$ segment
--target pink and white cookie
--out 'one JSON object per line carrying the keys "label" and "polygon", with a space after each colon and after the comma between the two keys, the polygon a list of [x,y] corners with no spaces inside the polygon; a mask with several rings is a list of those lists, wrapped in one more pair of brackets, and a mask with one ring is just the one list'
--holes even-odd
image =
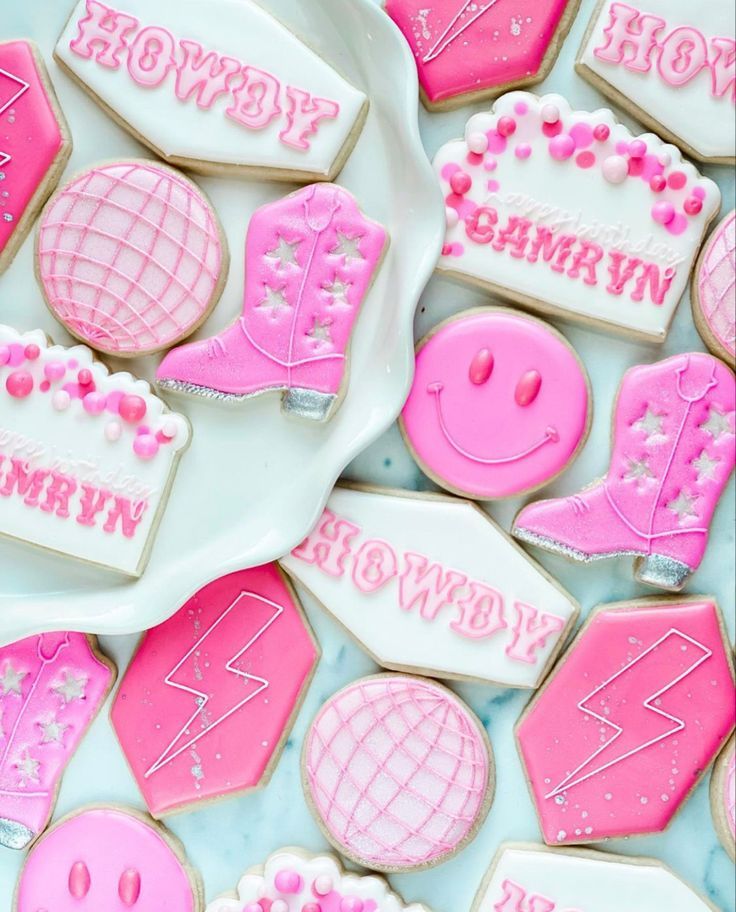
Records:
{"label": "pink and white cookie", "polygon": [[22,870],[16,890],[13,912],[130,912],[203,912],[203,897],[200,876],[190,867],[182,847],[172,834],[146,816],[131,809],[113,806],[92,806],[78,811],[62,819],[47,832],[31,851]]}
{"label": "pink and white cookie", "polygon": [[711,777],[710,790],[711,809],[715,828],[721,842],[733,861],[736,860],[736,738],[732,737],[717,760]]}
{"label": "pink and white cookie", "polygon": [[78,0],[55,48],[56,61],[122,126],[169,163],[205,173],[300,181],[333,180],[342,168],[360,134],[368,111],[368,98],[254,0],[154,0]]}
{"label": "pink and white cookie", "polygon": [[0,845],[16,849],[23,849],[44,830],[52,814],[63,772],[104,702],[114,682],[116,671],[114,664],[100,652],[94,637],[72,632],[40,634],[0,648]]}
{"label": "pink and white cookie", "polygon": [[386,874],[416,871],[442,863],[462,850],[476,835],[490,808],[495,786],[494,761],[490,742],[478,718],[450,691],[431,680],[404,675],[384,674],[356,680],[325,702],[305,738],[302,763],[303,781],[307,801],[324,835],[339,852],[357,864]]}
{"label": "pink and white cookie", "polygon": [[423,471],[441,486],[454,493],[480,500],[500,499],[534,491],[556,478],[575,458],[587,439],[592,411],[592,393],[585,368],[570,344],[550,326],[532,317],[496,308],[482,308],[457,314],[435,327],[417,346],[415,378],[400,418],[400,427],[409,448]]}
{"label": "pink and white cookie", "polygon": [[205,912],[318,912],[425,912],[430,912],[424,905],[414,904],[406,905],[398,895],[392,892],[384,879],[373,875],[366,876],[345,872],[335,857],[328,855],[311,855],[299,849],[286,848],[271,855],[263,867],[247,872],[239,882],[236,893],[221,897],[208,904]]}
{"label": "pink and white cookie", "polygon": [[733,662],[720,611],[713,599],[692,597],[675,600],[650,599],[598,606],[543,687],[524,712],[516,727],[517,743],[546,844],[553,845],[589,843],[607,839],[662,832],[692,792],[734,729],[735,718]]}
{"label": "pink and white cookie", "polygon": [[734,117],[736,94],[736,12],[730,0],[713,0],[697,7],[686,0],[598,0],[579,53],[576,69],[586,79],[630,114],[678,145],[688,155],[704,162],[732,164],[736,153],[736,125]]}
{"label": "pink and white cookie", "polygon": [[718,359],[702,353],[680,354],[654,364],[631,367],[622,380],[613,416],[612,449],[608,474],[571,496],[540,501],[525,507],[516,517],[511,533],[519,539],[582,563],[629,555],[633,556],[635,578],[648,585],[679,591],[704,558],[713,513],[734,468],[736,423],[736,380],[732,371]]}
{"label": "pink and white cookie", "polygon": [[72,139],[40,53],[32,42],[23,39],[0,43],[0,202],[0,274],[9,266],[28,233],[42,205],[57,183],[71,153]]}
{"label": "pink and white cookie", "polygon": [[242,315],[228,328],[212,338],[188,344],[167,354],[155,374],[160,387],[193,395],[233,402],[274,391],[282,393],[282,412],[317,422],[328,420],[337,409],[347,389],[349,344],[357,317],[374,280],[389,241],[385,228],[364,216],[352,194],[334,184],[311,185],[257,210],[251,220],[246,238],[245,261],[246,282]]}
{"label": "pink and white cookie", "polygon": [[554,64],[579,7],[579,0],[534,0],[516,4],[503,0],[385,0],[386,11],[401,29],[415,56],[423,101],[430,110],[447,110],[494,96],[510,89],[533,85],[545,79]]}
{"label": "pink and white cookie", "polygon": [[607,110],[574,111],[562,96],[511,92],[498,99],[492,111],[471,116],[463,139],[449,142],[439,150],[433,162],[447,206],[446,241],[438,268],[442,272],[533,309],[659,342],[664,340],[676,308],[688,284],[691,269],[709,223],[719,212],[721,196],[718,186],[683,159],[680,151],[652,134],[634,135]]}
{"label": "pink and white cookie", "polygon": [[191,430],[186,418],[170,411],[145,382],[125,373],[111,373],[84,345],[68,348],[50,343],[42,331],[22,332],[0,325],[0,534],[132,576],[140,576],[145,568],[155,532],[162,517],[178,461],[190,442]]}
{"label": "pink and white cookie", "polygon": [[230,797],[267,783],[277,763],[319,659],[319,649],[296,596],[275,563],[226,575],[201,588],[167,621],[145,633],[116,694],[110,719],[151,814],[157,818],[219,798]]}
{"label": "pink and white cookie", "polygon": [[37,276],[50,311],[73,336],[100,352],[121,357],[138,356],[168,348],[195,331],[218,302],[227,274],[229,260],[226,241],[214,210],[202,191],[182,174],[158,163],[141,160],[127,160],[98,165],[76,176],[53,196],[42,213],[37,236]]}
{"label": "pink and white cookie", "polygon": [[733,366],[736,356],[736,210],[732,210],[716,227],[703,248],[694,272],[691,288],[692,312],[697,329],[710,351]]}

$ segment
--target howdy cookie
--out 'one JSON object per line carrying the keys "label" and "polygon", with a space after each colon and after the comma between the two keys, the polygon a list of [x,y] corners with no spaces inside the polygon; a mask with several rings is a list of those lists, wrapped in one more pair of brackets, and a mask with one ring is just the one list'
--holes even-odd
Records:
{"label": "howdy cookie", "polygon": [[484,99],[510,89],[533,85],[545,79],[554,63],[579,7],[579,0],[537,0],[514,5],[504,0],[385,0],[386,11],[401,29],[415,56],[423,101],[430,110],[447,110]]}
{"label": "howdy cookie", "polygon": [[321,910],[339,912],[430,912],[424,905],[416,904],[405,905],[399,896],[392,892],[384,879],[374,875],[366,876],[345,872],[337,860],[329,855],[313,856],[299,849],[287,848],[272,854],[263,867],[245,874],[241,879],[236,893],[216,899],[207,906],[206,912],[263,912],[267,907],[273,912],[315,912]]}
{"label": "howdy cookie", "polygon": [[495,782],[492,748],[481,723],[453,693],[435,682],[405,675],[382,674],[355,681],[326,701],[305,738],[302,763],[303,781],[307,801],[325,837],[340,853],[359,865],[384,873],[404,873],[440,864],[462,850],[475,837],[491,806]]}
{"label": "howdy cookie", "polygon": [[73,336],[100,352],[121,357],[144,355],[170,347],[196,330],[218,301],[227,276],[229,260],[226,241],[214,210],[199,188],[184,175],[156,162],[135,159],[102,164],[77,175],[51,198],[40,219],[36,245],[38,281],[51,312]]}
{"label": "howdy cookie", "polygon": [[191,430],[185,417],[168,411],[163,402],[152,393],[148,384],[125,373],[110,373],[85,346],[66,347],[50,344],[42,331],[22,332],[0,325],[0,534],[133,576],[140,576],[145,568],[154,533],[162,515],[179,458],[190,442]]}
{"label": "howdy cookie", "polygon": [[485,500],[505,498],[536,490],[555,479],[574,460],[587,438],[592,410],[592,395],[585,367],[564,337],[538,319],[503,309],[483,308],[455,315],[434,328],[417,346],[416,371],[411,391],[400,417],[400,427],[407,444],[422,470],[441,486],[461,496]]}
{"label": "howdy cookie", "polygon": [[717,226],[704,246],[694,272],[691,290],[692,312],[697,329],[710,351],[733,366],[736,355],[736,210],[732,210]]}
{"label": "howdy cookie", "polygon": [[268,782],[288,736],[318,660],[319,650],[295,594],[273,563],[223,576],[198,591],[171,619],[145,633],[115,697],[110,719],[151,814],[157,818],[213,799],[233,796]]}
{"label": "howdy cookie", "polygon": [[2,188],[0,199],[0,274],[9,266],[28,233],[39,210],[57,183],[71,153],[72,139],[39,51],[31,41],[17,40],[0,43],[0,180]]}
{"label": "howdy cookie", "polygon": [[676,600],[652,599],[600,606],[596,608],[546,683],[525,710],[516,728],[518,746],[545,841],[550,845],[587,843],[613,838],[662,832],[698,783],[734,728],[734,684],[732,659],[719,610],[712,598],[690,597]]}
{"label": "howdy cookie", "polygon": [[343,79],[326,62],[252,0],[210,0],[204,5],[198,0],[110,0],[109,5],[93,0],[78,0],[55,48],[55,59],[115,120],[168,163],[205,173],[299,181],[332,180],[342,168],[360,134],[368,109],[367,97]]}
{"label": "howdy cookie", "polygon": [[584,912],[666,912],[717,912],[716,908],[658,860],[618,855],[589,849],[552,849],[541,845],[506,843],[500,847],[475,899],[471,912]]}
{"label": "howdy cookie", "polygon": [[708,225],[720,209],[720,189],[683,160],[679,151],[650,134],[636,137],[606,109],[593,112],[572,111],[567,101],[559,95],[536,96],[522,91],[501,96],[491,112],[474,115],[467,124],[465,138],[444,145],[433,161],[447,205],[446,243],[438,267],[441,271],[531,308],[661,342],[689,279],[691,268]]}
{"label": "howdy cookie", "polygon": [[581,47],[576,67],[579,74],[626,111],[700,161],[725,164],[733,163],[736,152],[736,137],[734,129],[734,103],[736,99],[736,12],[730,0],[716,0],[696,6],[686,0],[634,0],[633,4],[613,0],[599,0]]}
{"label": "howdy cookie", "polygon": [[189,865],[181,845],[164,827],[155,824],[150,818],[131,809],[112,806],[92,806],[78,811],[60,820],[42,837],[30,853],[22,870],[16,891],[13,912],[36,912],[46,909],[62,912],[124,912],[132,908],[137,912],[200,912],[203,908],[202,886],[199,876]]}
{"label": "howdy cookie", "polygon": [[383,668],[449,679],[467,679],[533,689],[544,678],[578,615],[578,604],[473,503],[441,495],[424,495],[367,487],[336,487],[316,528],[281,564],[342,624]]}
{"label": "howdy cookie", "polygon": [[634,573],[640,582],[678,592],[703,559],[713,512],[734,468],[734,449],[736,392],[733,372],[719,360],[704,353],[680,354],[654,364],[633,367],[624,375],[614,410],[611,460],[607,475],[572,496],[541,501],[525,507],[515,519],[511,534],[524,541],[583,563],[625,555],[635,556]]}
{"label": "howdy cookie", "polygon": [[63,772],[109,693],[116,675],[115,665],[99,651],[94,637],[72,632],[40,634],[0,648],[0,845],[16,849],[23,849],[44,830],[51,816]]}
{"label": "howdy cookie", "polygon": [[715,827],[722,844],[730,856],[732,860],[736,860],[736,739],[732,738],[724,749],[716,762],[711,778],[710,789],[710,797],[712,814]]}
{"label": "howdy cookie", "polygon": [[215,337],[186,345],[167,354],[155,374],[160,387],[193,395],[233,402],[274,391],[282,392],[282,412],[309,420],[326,421],[334,414],[345,394],[348,380],[348,347],[357,316],[379,268],[389,240],[384,227],[364,217],[351,193],[333,184],[312,185],[257,210],[248,227],[245,256],[246,283],[242,317]]}

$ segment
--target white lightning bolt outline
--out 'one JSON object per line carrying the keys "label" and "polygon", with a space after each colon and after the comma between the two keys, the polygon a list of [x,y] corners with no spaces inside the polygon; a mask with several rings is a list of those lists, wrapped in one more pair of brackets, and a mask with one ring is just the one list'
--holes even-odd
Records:
{"label": "white lightning bolt outline", "polygon": [[3,151],[0,151],[0,168],[11,161],[12,161],[12,157],[7,153]]}
{"label": "white lightning bolt outline", "polygon": [[24,93],[30,88],[30,83],[2,68],[0,68],[0,74],[5,76],[14,81],[20,84],[21,88],[4,104],[0,108],[0,116],[10,107],[21,98]]}
{"label": "white lightning bolt outline", "polygon": [[[546,799],[552,798],[657,743],[683,730],[686,726],[683,720],[652,705],[652,701],[657,699],[689,675],[712,655],[712,650],[676,628],[672,628],[636,658],[596,688],[576,705],[579,710],[615,730],[614,736],[590,755],[586,760],[564,778],[561,783],[545,796]],[[584,705],[612,682],[623,675],[674,634],[678,635],[703,651],[702,657],[658,691],[652,694],[643,701],[643,707],[665,718],[674,723],[674,728],[633,749],[577,779],[573,778],[602,752],[609,748],[625,731],[625,727],[610,721]]]}
{"label": "white lightning bolt outline", "polygon": [[[270,682],[262,678],[234,668],[233,664],[241,658],[279,618],[285,609],[276,602],[250,591],[242,591],[228,607],[179,661],[174,668],[163,680],[166,685],[190,694],[196,698],[198,705],[195,711],[145,774],[143,778],[148,778],[191,747],[216,727],[269,687]],[[241,599],[251,597],[275,609],[275,613],[225,665],[226,670],[249,681],[254,681],[261,685],[257,690],[238,703],[173,753],[172,748],[191,726],[195,719],[203,713],[210,699],[208,695],[173,680],[175,675],[201,645],[237,606]]]}
{"label": "white lightning bolt outline", "polygon": [[472,4],[472,0],[465,0],[456,14],[439,37],[422,61],[424,63],[429,63],[441,56],[448,47],[476,21],[496,4],[500,0],[490,0],[473,14],[457,31],[453,31],[459,20]]}

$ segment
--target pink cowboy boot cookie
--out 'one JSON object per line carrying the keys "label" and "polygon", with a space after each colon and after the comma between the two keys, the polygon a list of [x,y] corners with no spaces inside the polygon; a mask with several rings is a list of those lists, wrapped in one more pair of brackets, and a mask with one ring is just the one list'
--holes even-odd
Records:
{"label": "pink cowboy boot cookie", "polygon": [[575,496],[541,501],[524,508],[515,520],[513,534],[519,539],[583,562],[624,555],[636,556],[635,575],[642,583],[678,591],[703,560],[713,511],[734,467],[734,429],[736,391],[733,374],[723,362],[703,353],[681,354],[651,365],[637,366],[626,372],[620,389],[613,426],[613,445],[610,468],[606,476]]}
{"label": "pink cowboy boot cookie", "polygon": [[161,387],[210,398],[236,401],[274,390],[283,392],[282,411],[308,419],[327,420],[336,409],[345,384],[347,352],[353,327],[380,263],[388,239],[384,227],[363,217],[352,195],[334,184],[311,185],[257,211],[250,222],[246,243],[246,285],[242,317],[215,337],[177,348],[165,357],[156,374]]}

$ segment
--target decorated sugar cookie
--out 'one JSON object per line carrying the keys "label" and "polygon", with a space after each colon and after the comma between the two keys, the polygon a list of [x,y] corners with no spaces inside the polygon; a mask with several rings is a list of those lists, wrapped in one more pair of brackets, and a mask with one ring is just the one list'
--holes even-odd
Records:
{"label": "decorated sugar cookie", "polygon": [[231,402],[274,391],[282,393],[282,412],[305,419],[323,421],[333,416],[345,393],[348,379],[348,350],[355,321],[379,267],[389,239],[385,228],[363,216],[353,195],[334,184],[308,186],[276,202],[261,207],[251,219],[246,240],[245,262],[246,282],[242,317],[215,337],[179,347],[166,356],[156,372],[157,382],[162,388]]}
{"label": "decorated sugar cookie", "polygon": [[713,599],[692,597],[675,600],[648,599],[601,606],[594,611],[537,696],[526,709],[516,728],[518,745],[545,842],[551,845],[576,844],[664,831],[733,731],[735,718],[733,664],[720,613]]}
{"label": "decorated sugar cookie", "polygon": [[460,495],[478,499],[499,499],[535,490],[553,480],[571,463],[587,439],[592,408],[592,396],[586,370],[568,342],[551,327],[534,318],[507,310],[484,308],[455,315],[433,329],[417,346],[415,378],[399,422],[406,441],[422,470],[441,486]]}
{"label": "decorated sugar cookie", "polygon": [[717,761],[711,778],[710,789],[711,808],[715,827],[722,844],[733,860],[736,860],[736,739],[732,738],[722,752]]}
{"label": "decorated sugar cookie", "polygon": [[13,912],[39,912],[46,909],[56,912],[126,912],[201,912],[203,905],[201,881],[198,874],[190,867],[179,842],[167,830],[144,815],[127,808],[108,806],[96,806],[82,809],[56,823],[31,851],[22,870],[16,891]]}
{"label": "decorated sugar cookie", "polygon": [[24,39],[0,43],[0,274],[8,267],[28,233],[41,206],[58,181],[72,150],[72,139],[39,51],[33,43]]}
{"label": "decorated sugar cookie", "polygon": [[501,846],[477,894],[471,912],[596,912],[661,912],[718,912],[708,900],[702,897],[661,862],[653,859],[619,855],[588,849],[553,849],[538,845],[506,843]]}
{"label": "decorated sugar cookie", "polygon": [[179,458],[190,442],[191,430],[185,417],[168,411],[163,402],[151,392],[149,384],[126,373],[110,373],[85,346],[66,347],[50,344],[42,331],[22,332],[0,325],[0,534],[132,576],[140,576],[145,568],[154,533],[161,518]]}
{"label": "decorated sugar cookie", "polygon": [[367,98],[253,0],[189,0],[78,0],[54,50],[59,64],[120,124],[167,162],[201,172],[245,176],[255,173],[268,179],[301,180],[333,179],[342,168],[361,131],[368,107]]}
{"label": "decorated sugar cookie", "polygon": [[74,632],[39,634],[0,648],[0,846],[23,849],[44,830],[51,816],[63,772],[111,689],[116,673],[114,664],[99,652],[95,638]]}
{"label": "decorated sugar cookie", "polygon": [[696,6],[684,0],[633,0],[625,3],[618,0],[599,0],[581,47],[576,68],[580,74],[629,113],[678,145],[689,155],[701,161],[726,164],[732,162],[736,153],[736,123],[734,113],[736,94],[736,13],[730,0],[715,0]]}
{"label": "decorated sugar cookie", "polygon": [[663,341],[678,303],[688,283],[692,265],[708,225],[720,209],[720,189],[683,159],[679,151],[651,134],[635,136],[606,109],[593,112],[572,111],[567,101],[559,95],[536,96],[525,92],[512,92],[499,98],[491,112],[478,114],[469,119],[464,139],[448,143],[437,152],[434,164],[447,205],[447,234],[439,270],[537,310],[631,334],[653,341]]}
{"label": "decorated sugar cookie", "polygon": [[495,785],[494,761],[489,740],[479,720],[451,691],[429,680],[405,675],[383,674],[355,681],[326,701],[306,736],[303,753],[303,779],[307,800],[326,838],[347,858],[364,867],[387,873],[415,871],[444,862],[465,847],[475,836],[489,811]]}
{"label": "decorated sugar cookie", "polygon": [[732,210],[717,226],[703,248],[693,275],[691,293],[693,316],[699,333],[710,350],[732,366],[736,357],[736,210]]}
{"label": "decorated sugar cookie", "polygon": [[346,872],[334,857],[327,855],[312,856],[301,850],[288,848],[271,854],[264,867],[244,874],[235,894],[214,899],[207,907],[206,912],[261,912],[266,906],[274,912],[314,912],[318,909],[340,912],[430,912],[424,905],[416,904],[405,905],[399,896],[392,892],[384,879],[374,875],[365,876]]}
{"label": "decorated sugar cookie", "polygon": [[269,781],[317,663],[319,650],[296,597],[274,563],[224,576],[202,588],[169,620],[145,633],[116,695],[111,712],[112,723],[150,812],[158,818],[196,804],[244,792]]}
{"label": "decorated sugar cookie", "polygon": [[37,241],[37,275],[49,309],[73,336],[101,352],[122,357],[142,355],[170,347],[193,332],[203,322],[219,299],[228,271],[227,245],[214,210],[197,186],[180,173],[152,161],[128,160],[98,165],[77,175],[51,198],[40,220]]}
{"label": "decorated sugar cookie", "polygon": [[577,617],[578,604],[496,526],[475,504],[441,495],[422,495],[377,488],[336,487],[319,522],[310,535],[281,562],[359,642],[381,667],[450,679],[462,678],[532,689],[544,677]]}
{"label": "decorated sugar cookie", "polygon": [[445,110],[498,94],[508,89],[535,84],[548,76],[579,7],[579,0],[537,0],[533,2],[515,3],[505,0],[385,0],[386,11],[397,24],[408,41],[416,59],[423,100],[430,110]]}

